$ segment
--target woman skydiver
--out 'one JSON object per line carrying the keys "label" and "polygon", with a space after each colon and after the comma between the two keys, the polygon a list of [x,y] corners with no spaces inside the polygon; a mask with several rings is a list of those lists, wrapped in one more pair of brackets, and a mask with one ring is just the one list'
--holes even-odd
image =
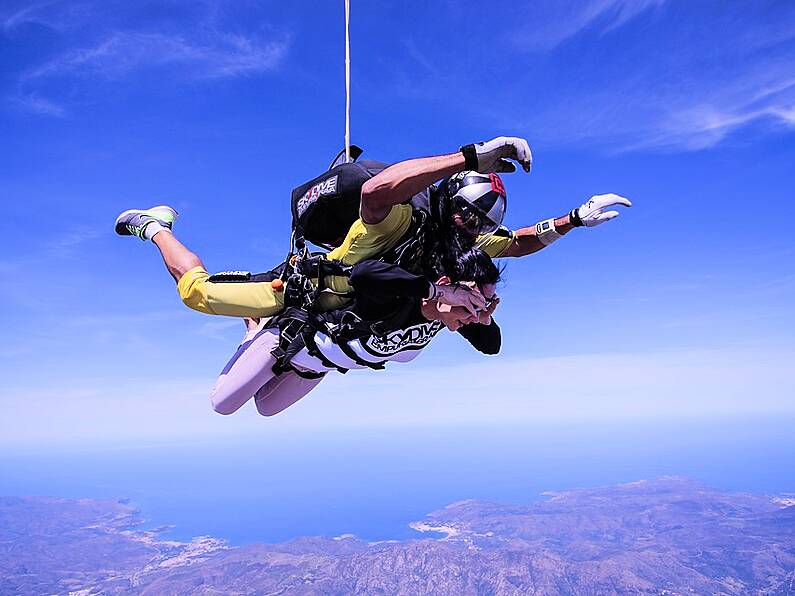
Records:
{"label": "woman skydiver", "polygon": [[[211,393],[211,403],[217,413],[232,414],[253,396],[259,413],[268,416],[281,412],[311,391],[329,371],[368,368],[382,368],[386,362],[409,362],[444,328],[460,332],[478,350],[487,354],[498,353],[501,341],[499,328],[491,317],[499,301],[495,285],[499,279],[499,271],[489,257],[480,249],[472,249],[458,256],[449,276],[440,276],[435,285],[392,264],[372,260],[362,261],[354,267],[349,281],[355,293],[353,307],[326,312],[298,337],[298,344],[292,346],[293,354],[286,364],[273,354],[286,342],[280,335],[280,316],[250,324],[244,340],[219,377]],[[475,315],[463,307],[439,303],[439,288],[452,291],[454,282],[469,283],[485,299],[484,310]]]}

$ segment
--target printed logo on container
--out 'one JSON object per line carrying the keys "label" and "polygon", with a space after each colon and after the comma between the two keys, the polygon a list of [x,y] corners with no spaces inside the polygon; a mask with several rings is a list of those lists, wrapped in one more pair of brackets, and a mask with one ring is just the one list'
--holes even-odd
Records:
{"label": "printed logo on container", "polygon": [[319,197],[335,193],[337,189],[338,176],[336,175],[311,187],[299,200],[296,207],[298,217],[300,217],[312,203],[316,201]]}

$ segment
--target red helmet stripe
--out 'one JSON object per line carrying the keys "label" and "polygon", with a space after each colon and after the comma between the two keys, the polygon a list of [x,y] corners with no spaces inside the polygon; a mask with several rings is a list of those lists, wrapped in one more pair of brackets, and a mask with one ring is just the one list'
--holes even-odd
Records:
{"label": "red helmet stripe", "polygon": [[504,185],[500,177],[495,173],[489,173],[489,176],[491,183],[492,190],[497,193],[501,196],[505,198],[506,197],[506,193]]}

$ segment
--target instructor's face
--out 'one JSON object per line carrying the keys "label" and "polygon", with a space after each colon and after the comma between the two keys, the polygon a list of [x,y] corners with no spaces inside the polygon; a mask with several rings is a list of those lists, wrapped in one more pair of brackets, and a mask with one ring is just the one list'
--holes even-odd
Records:
{"label": "instructor's face", "polygon": [[466,214],[458,212],[452,214],[453,222],[456,228],[462,232],[467,238],[474,239],[480,234],[482,223],[478,217],[474,216],[469,216]]}

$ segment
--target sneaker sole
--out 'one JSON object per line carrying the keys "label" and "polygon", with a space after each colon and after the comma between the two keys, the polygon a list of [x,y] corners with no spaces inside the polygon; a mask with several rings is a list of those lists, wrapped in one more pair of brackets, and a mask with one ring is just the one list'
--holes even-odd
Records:
{"label": "sneaker sole", "polygon": [[178,218],[178,212],[171,207],[166,205],[162,205],[143,210],[141,209],[130,209],[120,214],[115,221],[115,230],[118,235],[131,235],[124,226],[120,230],[120,223],[122,219],[131,214],[143,211],[150,211],[158,209],[162,210],[166,210],[171,213],[173,218],[172,223]]}

